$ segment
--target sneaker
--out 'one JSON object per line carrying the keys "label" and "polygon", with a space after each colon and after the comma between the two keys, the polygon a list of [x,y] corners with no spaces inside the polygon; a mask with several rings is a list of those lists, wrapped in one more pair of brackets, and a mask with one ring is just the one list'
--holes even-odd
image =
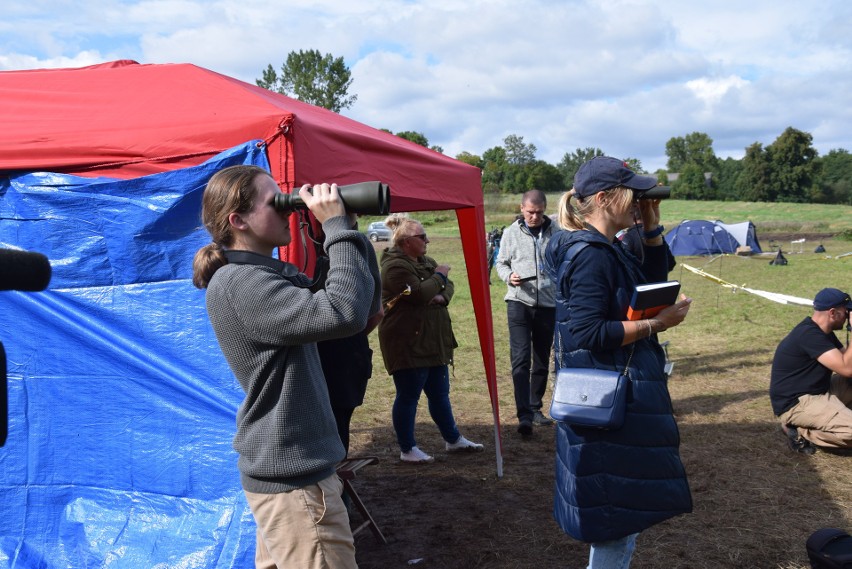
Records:
{"label": "sneaker", "polygon": [[800,436],[796,427],[791,425],[782,425],[782,429],[787,436],[790,448],[794,451],[802,454],[811,455],[816,452],[816,447],[806,439],[804,437]]}
{"label": "sneaker", "polygon": [[533,428],[532,423],[529,419],[525,419],[520,421],[517,431],[525,438],[532,436]]}
{"label": "sneaker", "polygon": [[449,452],[478,452],[484,450],[484,445],[470,441],[461,435],[455,443],[446,443],[446,450]]}
{"label": "sneaker", "polygon": [[532,421],[535,425],[544,426],[552,425],[553,420],[545,415],[539,410],[535,412]]}
{"label": "sneaker", "polygon": [[418,464],[430,463],[434,461],[434,457],[433,457],[420,450],[416,445],[407,452],[400,452],[400,460],[407,463]]}

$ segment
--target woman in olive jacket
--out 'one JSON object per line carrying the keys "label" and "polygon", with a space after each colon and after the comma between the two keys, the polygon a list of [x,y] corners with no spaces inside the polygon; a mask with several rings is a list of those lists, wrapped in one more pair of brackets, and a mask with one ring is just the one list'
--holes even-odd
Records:
{"label": "woman in olive jacket", "polygon": [[384,251],[381,258],[382,293],[385,315],[379,326],[379,340],[385,366],[394,379],[396,394],[392,412],[393,423],[401,453],[400,461],[412,463],[430,463],[435,459],[418,448],[413,434],[420,393],[426,393],[430,415],[439,429],[447,451],[481,451],[484,447],[461,436],[456,425],[449,399],[449,365],[453,363],[453,350],[457,346],[447,307],[454,293],[453,283],[448,278],[449,267],[425,255],[429,241],[420,223],[404,215],[393,214],[385,222],[393,231],[392,246]]}

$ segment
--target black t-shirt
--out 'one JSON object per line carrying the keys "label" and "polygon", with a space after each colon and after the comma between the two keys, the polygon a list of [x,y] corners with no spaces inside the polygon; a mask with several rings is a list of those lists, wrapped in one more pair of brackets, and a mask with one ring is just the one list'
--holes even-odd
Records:
{"label": "black t-shirt", "polygon": [[770,386],[770,400],[776,417],[794,406],[798,401],[798,397],[805,394],[817,395],[827,393],[830,388],[831,370],[818,362],[817,358],[830,350],[842,348],[842,344],[833,333],[825,334],[809,316],[798,324],[778,346],[772,364]]}

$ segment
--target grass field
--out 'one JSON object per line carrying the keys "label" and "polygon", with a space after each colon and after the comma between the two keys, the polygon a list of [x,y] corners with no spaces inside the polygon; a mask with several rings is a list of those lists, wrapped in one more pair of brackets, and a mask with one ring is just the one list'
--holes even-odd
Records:
{"label": "grass field", "polygon": [[[797,322],[811,313],[808,307],[780,304],[743,291],[736,292],[684,269],[685,264],[745,287],[808,298],[825,285],[852,290],[852,265],[852,242],[824,237],[825,253],[815,254],[816,241],[805,242],[797,254],[788,241],[778,240],[789,263],[785,266],[769,265],[770,256],[680,257],[671,277],[682,282],[683,292],[695,300],[684,324],[661,335],[675,364],[670,386],[682,439],[682,455],[689,473],[696,511],[643,532],[632,568],[668,567],[696,568],[727,567],[806,569],[804,541],[811,532],[821,527],[852,528],[852,458],[821,452],[809,457],[789,452],[770,409],[767,391],[770,365],[775,346]],[[563,535],[549,516],[552,493],[552,440],[543,439],[537,447],[522,447],[516,436],[504,304],[505,285],[492,275],[491,299],[495,336],[496,367],[505,462],[503,479],[494,478],[494,446],[491,409],[458,230],[452,212],[415,213],[430,235],[429,255],[451,265],[456,294],[450,308],[459,345],[453,373],[451,398],[461,430],[487,438],[489,459],[470,465],[471,472],[438,463],[411,475],[420,488],[448,476],[454,480],[472,477],[471,488],[482,486],[482,499],[490,504],[522,492],[538,526],[534,540],[520,514],[494,514],[493,523],[505,526],[502,531],[520,538],[504,540],[498,530],[467,547],[493,551],[476,562],[468,553],[456,552],[457,565],[445,559],[423,567],[582,567],[586,548]],[[663,204],[663,223],[669,227],[684,219],[721,219],[727,222],[754,221],[763,247],[776,235],[836,234],[852,228],[852,206],[683,202],[673,200]],[[375,332],[370,339],[375,352],[374,371],[365,402],[353,417],[353,448],[357,454],[378,454],[386,465],[375,476],[405,476],[398,465],[389,415],[394,395],[392,380],[384,372]],[[366,494],[385,520],[391,518],[391,544],[383,549],[359,540],[359,564],[363,567],[389,567],[410,553],[405,518],[397,515],[387,496],[375,495],[367,487]],[[517,197],[488,201],[485,228],[508,224],[514,216]],[[418,419],[418,436],[433,448],[438,444],[423,401]],[[423,542],[452,543],[438,522],[419,533]],[[449,498],[433,512],[439,518],[468,515],[455,511]],[[524,549],[536,544],[536,563],[524,561]],[[549,211],[554,211],[557,198],[552,195]],[[418,524],[430,513],[419,512]],[[377,253],[388,245],[377,243]],[[846,344],[846,332],[837,335]],[[528,453],[540,453],[534,461]]]}

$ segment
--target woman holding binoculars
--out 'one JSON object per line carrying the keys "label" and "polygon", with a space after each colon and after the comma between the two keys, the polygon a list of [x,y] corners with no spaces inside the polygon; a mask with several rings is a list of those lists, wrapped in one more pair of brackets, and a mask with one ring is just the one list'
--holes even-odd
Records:
{"label": "woman holding binoculars", "polygon": [[277,210],[273,200],[280,190],[267,171],[255,166],[233,166],[217,172],[206,185],[202,202],[202,221],[214,241],[197,251],[194,261],[193,284],[205,290],[208,315],[225,358],[246,395],[236,414],[237,430],[232,444],[239,455],[238,466],[244,491],[257,524],[256,567],[356,568],[355,548],[336,467],[346,454],[338,434],[315,342],[320,340],[353,335],[364,329],[369,315],[379,311],[379,277],[372,245],[363,234],[354,229],[354,214],[347,214],[335,184],[304,185],[299,191],[300,198],[321,224],[326,237],[324,246],[330,261],[324,289],[312,293],[309,279],[292,265],[272,258],[273,249],[290,243],[289,213]]}
{"label": "woman holding binoculars", "polygon": [[[619,159],[599,156],[583,164],[575,175],[574,186],[559,202],[559,224],[565,230],[553,235],[545,254],[546,269],[556,285],[556,326],[554,338],[556,368],[590,368],[619,371],[629,368],[630,386],[623,427],[607,430],[558,423],[554,517],[564,532],[591,545],[588,569],[627,569],[640,531],[692,508],[690,492],[678,449],[679,440],[664,371],[665,356],[655,334],[683,322],[691,301],[685,297],[650,319],[630,321],[626,311],[636,284],[668,280],[669,256],[659,223],[659,199],[642,199],[645,193],[657,189],[656,178],[635,174]],[[615,237],[617,232],[634,224],[640,215],[643,224],[641,260],[629,252]]]}

